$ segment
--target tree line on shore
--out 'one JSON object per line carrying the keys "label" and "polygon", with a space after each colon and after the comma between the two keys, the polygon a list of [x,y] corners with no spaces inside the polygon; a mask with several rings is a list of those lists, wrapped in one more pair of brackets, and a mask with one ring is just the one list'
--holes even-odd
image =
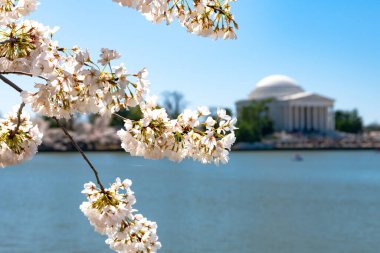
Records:
{"label": "tree line on shore", "polygon": [[[112,146],[117,147],[119,144],[117,138],[113,138],[116,134],[115,128],[120,128],[124,125],[123,118],[112,116],[106,121],[100,119],[98,115],[92,113],[86,120],[74,115],[70,120],[61,122],[66,128],[75,133],[85,149],[96,149],[96,143],[106,146]],[[264,139],[273,135],[274,131],[273,121],[269,118],[269,109],[268,104],[273,100],[269,99],[258,101],[253,101],[248,105],[242,108],[237,117],[238,121],[237,126],[239,128],[236,132],[237,142],[245,142],[249,143],[260,142]],[[358,134],[369,131],[380,131],[380,124],[375,123],[364,126],[362,117],[359,114],[358,109],[352,110],[337,110],[334,112],[335,120],[335,127],[336,131],[345,133]],[[185,108],[187,104],[183,94],[177,91],[167,91],[163,93],[163,99],[160,106],[165,108],[171,118],[176,118],[179,114]],[[39,124],[44,124],[46,129],[50,129],[44,140],[46,149],[68,149],[64,147],[65,145],[64,138],[60,141],[56,141],[57,138],[61,139],[60,135],[54,129],[58,128],[57,122],[47,117],[42,117]],[[123,109],[118,113],[120,116],[134,120],[138,120],[142,118],[142,114],[138,106],[127,110]],[[231,109],[225,108],[229,115],[233,114]],[[46,147],[54,143],[55,147]]]}
{"label": "tree line on shore", "polygon": [[[272,135],[274,132],[274,126],[272,121],[269,116],[269,108],[267,104],[271,102],[271,98],[259,101],[253,101],[248,105],[242,108],[238,115],[238,120],[237,127],[239,128],[237,132],[237,142],[249,142],[249,143],[262,141],[266,137]],[[352,110],[337,110],[334,112],[335,126],[335,130],[339,132],[353,134],[361,134],[370,131],[380,131],[380,124],[374,123],[364,126],[363,120],[356,108]],[[313,130],[308,133],[317,134]]]}

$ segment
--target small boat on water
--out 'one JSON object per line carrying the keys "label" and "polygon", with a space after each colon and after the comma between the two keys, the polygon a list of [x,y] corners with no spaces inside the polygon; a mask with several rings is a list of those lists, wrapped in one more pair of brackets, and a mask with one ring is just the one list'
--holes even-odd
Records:
{"label": "small boat on water", "polygon": [[303,161],[303,157],[299,154],[295,154],[293,158],[294,161]]}

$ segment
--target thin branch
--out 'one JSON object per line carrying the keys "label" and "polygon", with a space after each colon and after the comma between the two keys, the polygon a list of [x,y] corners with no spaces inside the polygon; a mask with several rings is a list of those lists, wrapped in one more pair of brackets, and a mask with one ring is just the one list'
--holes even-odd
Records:
{"label": "thin branch", "polygon": [[7,78],[5,77],[1,74],[0,73],[0,78],[2,81],[10,86],[20,93],[23,91],[20,87]]}
{"label": "thin branch", "polygon": [[9,74],[22,75],[32,77],[37,77],[46,81],[48,80],[48,79],[42,76],[34,76],[33,74],[25,72],[19,71],[6,71],[4,72],[0,72],[0,74]]}
{"label": "thin branch", "polygon": [[113,115],[124,121],[127,120],[127,119],[117,113],[113,113]]}
{"label": "thin branch", "polygon": [[105,192],[104,188],[101,182],[100,181],[97,170],[94,167],[87,157],[83,151],[77,143],[69,133],[66,128],[62,125],[56,117],[53,117],[53,118],[57,124],[63,131],[65,134],[71,141],[75,147],[82,156],[87,163],[90,167],[94,173],[98,184],[103,192]]}
{"label": "thin branch", "polygon": [[9,43],[13,43],[17,42],[17,39],[15,38],[11,38],[4,41],[1,41],[0,44],[1,45]]}
{"label": "thin branch", "polygon": [[[63,131],[68,138],[69,136],[69,138],[75,147],[90,167],[94,173],[98,184],[103,192],[105,192],[104,188],[100,181],[97,170],[95,168],[89,160],[83,151],[73,138],[64,127],[60,124],[59,120],[55,117],[53,117],[57,124]],[[0,79],[11,87],[13,88],[20,93],[23,91],[20,87],[7,78],[0,74]],[[25,105],[26,104],[22,103],[19,110],[18,119],[20,123],[20,113]]]}
{"label": "thin branch", "polygon": [[138,122],[138,120],[132,120],[124,117],[117,113],[113,113],[111,114],[124,121],[125,121],[129,120],[133,122]]}
{"label": "thin branch", "polygon": [[25,104],[26,103],[22,102],[17,113],[17,121],[18,119],[16,127],[10,134],[9,137],[11,139],[13,139],[16,134],[17,134],[21,124],[21,117],[22,111],[25,105]]}

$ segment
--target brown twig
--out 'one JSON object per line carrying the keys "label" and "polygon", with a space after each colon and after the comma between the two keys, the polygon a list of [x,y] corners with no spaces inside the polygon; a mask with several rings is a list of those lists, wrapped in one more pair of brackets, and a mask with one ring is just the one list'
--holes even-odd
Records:
{"label": "brown twig", "polygon": [[113,113],[113,115],[124,121],[127,119],[117,113]]}
{"label": "brown twig", "polygon": [[79,152],[90,167],[94,173],[98,184],[103,192],[105,192],[104,188],[101,182],[100,181],[97,170],[94,167],[87,157],[83,151],[77,143],[69,133],[66,128],[62,125],[56,117],[53,117],[53,118],[57,124],[63,131],[65,134],[71,141],[77,150]]}
{"label": "brown twig", "polygon": [[19,71],[3,71],[5,72],[0,72],[1,75],[5,74],[9,74],[22,75],[32,77],[37,77],[46,81],[48,80],[48,79],[42,76],[34,76],[33,74],[25,72]]}
{"label": "brown twig", "polygon": [[16,134],[17,134],[21,124],[21,117],[22,111],[25,105],[25,104],[26,103],[22,102],[17,113],[17,121],[18,119],[16,127],[10,134],[9,137],[11,139],[13,139]]}
{"label": "brown twig", "polygon": [[0,78],[2,81],[10,86],[20,93],[23,91],[20,87],[7,78],[5,77],[1,74],[0,73]]}
{"label": "brown twig", "polygon": [[[77,150],[79,152],[90,167],[94,173],[98,184],[101,189],[102,192],[105,192],[104,188],[99,178],[98,172],[89,160],[83,151],[66,129],[59,121],[56,117],[53,117],[57,124],[63,131],[68,138],[70,139],[74,146]],[[2,81],[10,86],[20,93],[23,91],[20,87],[7,78],[0,74],[0,78]],[[19,128],[21,113],[22,110],[25,105],[26,104],[22,103],[18,112],[18,125],[15,130]]]}
{"label": "brown twig", "polygon": [[9,43],[13,43],[17,42],[17,39],[15,38],[11,38],[0,42],[0,46],[1,45]]}

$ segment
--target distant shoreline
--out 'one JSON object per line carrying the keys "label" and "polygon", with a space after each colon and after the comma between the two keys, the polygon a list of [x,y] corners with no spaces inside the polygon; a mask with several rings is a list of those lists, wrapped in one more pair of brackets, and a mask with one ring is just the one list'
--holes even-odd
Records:
{"label": "distant shoreline", "polygon": [[[237,153],[242,152],[265,152],[269,151],[273,152],[290,151],[312,151],[310,152],[317,151],[373,151],[380,152],[380,148],[253,148],[251,149],[233,149],[231,152]],[[112,149],[108,150],[84,150],[84,152],[97,153],[105,153],[107,152],[118,153],[122,152],[127,153],[122,149]],[[43,153],[76,153],[79,151],[73,150],[41,150],[38,152]]]}
{"label": "distant shoreline", "polygon": [[272,151],[276,152],[281,151],[376,151],[380,152],[380,149],[378,148],[272,148],[268,149],[262,148],[264,149],[240,149],[232,150],[232,152],[241,152],[260,151]]}

